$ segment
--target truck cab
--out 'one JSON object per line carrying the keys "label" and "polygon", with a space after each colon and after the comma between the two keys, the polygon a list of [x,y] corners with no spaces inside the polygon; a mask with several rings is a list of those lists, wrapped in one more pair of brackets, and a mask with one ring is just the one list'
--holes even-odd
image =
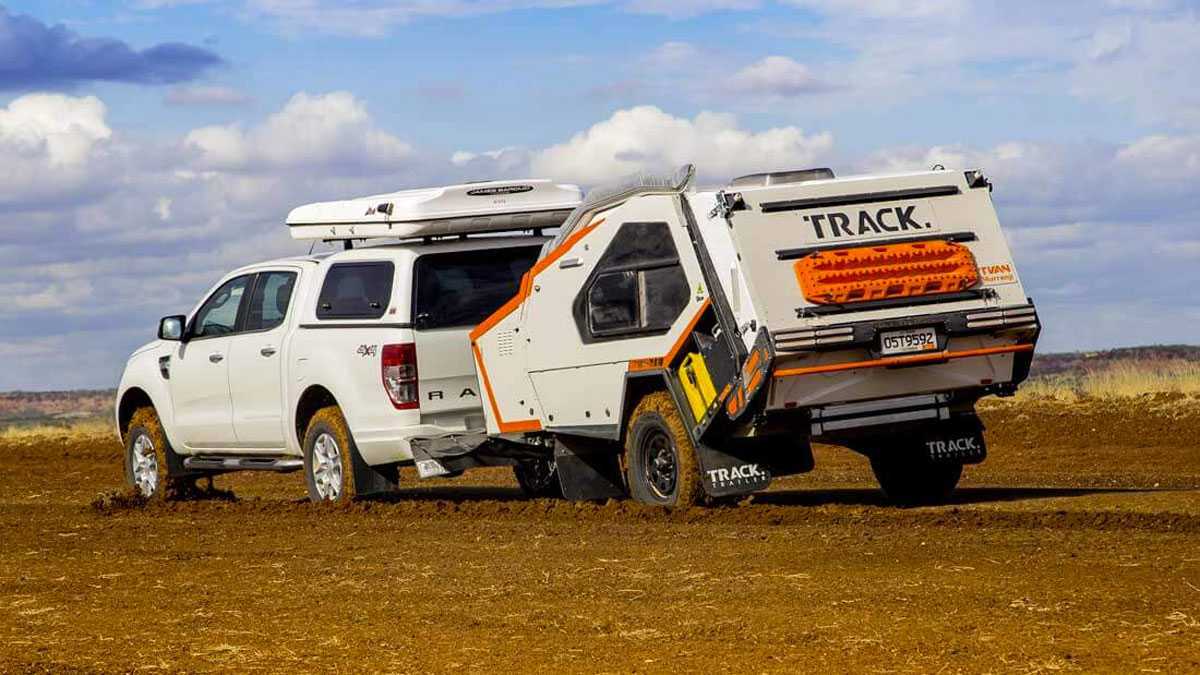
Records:
{"label": "truck cab", "polygon": [[[130,485],[149,498],[188,488],[200,477],[241,470],[304,472],[310,499],[331,500],[390,489],[397,482],[399,466],[414,463],[414,441],[445,442],[486,431],[469,340],[470,331],[518,290],[520,281],[547,241],[540,226],[562,221],[578,201],[578,189],[535,180],[518,183],[489,183],[371,196],[365,208],[358,200],[313,205],[293,211],[290,228],[295,238],[354,236],[341,252],[276,260],[243,267],[220,278],[189,313],[167,317],[160,322],[158,339],[135,351],[119,384],[115,414]],[[346,227],[346,215],[383,210],[383,218]]]}

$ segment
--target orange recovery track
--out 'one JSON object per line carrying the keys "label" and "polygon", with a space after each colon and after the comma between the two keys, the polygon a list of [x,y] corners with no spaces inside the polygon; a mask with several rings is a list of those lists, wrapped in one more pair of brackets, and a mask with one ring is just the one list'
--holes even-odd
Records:
{"label": "orange recovery track", "polygon": [[841,304],[958,292],[969,289],[979,283],[979,275],[974,256],[968,248],[960,244],[937,240],[918,242],[876,245],[816,252],[796,262],[794,267],[796,276],[807,301],[817,304]]}

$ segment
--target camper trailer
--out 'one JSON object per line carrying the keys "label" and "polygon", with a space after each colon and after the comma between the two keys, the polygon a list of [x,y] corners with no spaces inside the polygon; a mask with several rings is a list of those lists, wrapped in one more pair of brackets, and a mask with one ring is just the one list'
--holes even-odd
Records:
{"label": "camper trailer", "polygon": [[867,456],[884,492],[899,503],[936,502],[950,495],[966,466],[985,459],[987,443],[974,404],[985,395],[1010,395],[1028,375],[1040,328],[1037,312],[1025,294],[991,200],[992,185],[981,171],[944,170],[837,178],[826,169],[749,175],[716,189],[695,190],[691,166],[670,177],[642,176],[589,194],[523,279],[518,293],[470,334],[489,435],[550,451],[565,495],[581,500],[628,496],[648,504],[681,505],[764,490],[774,478],[813,469],[812,441],[837,444]]}

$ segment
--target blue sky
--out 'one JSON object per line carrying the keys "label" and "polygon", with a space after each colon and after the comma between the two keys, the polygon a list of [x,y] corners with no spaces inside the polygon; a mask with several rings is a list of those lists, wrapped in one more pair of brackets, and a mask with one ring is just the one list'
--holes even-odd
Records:
{"label": "blue sky", "polygon": [[468,179],[536,174],[591,185],[627,172],[693,161],[709,183],[756,170],[827,165],[842,173],[918,168],[938,163],[985,169],[997,183],[996,200],[1027,285],[1047,321],[1044,348],[1059,350],[1198,340],[1200,259],[1200,3],[1193,0],[1008,0],[300,0],[46,0],[0,4],[0,267],[0,390],[113,386],[128,352],[151,337],[158,316],[187,310],[222,272],[249,261],[308,250],[287,238],[281,223],[289,207],[309,201]]}

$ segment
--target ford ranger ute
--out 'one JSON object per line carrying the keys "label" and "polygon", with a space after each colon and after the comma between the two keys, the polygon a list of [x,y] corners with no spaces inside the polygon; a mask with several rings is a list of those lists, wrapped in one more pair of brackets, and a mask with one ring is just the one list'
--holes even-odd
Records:
{"label": "ford ranger ute", "polygon": [[[714,190],[695,190],[691,166],[671,177],[642,176],[589,193],[522,279],[517,294],[470,333],[487,430],[480,452],[503,441],[551,459],[562,489],[572,499],[632,498],[649,504],[682,505],[766,489],[774,477],[812,470],[812,441],[837,444],[866,455],[885,494],[900,504],[944,501],[956,487],[964,466],[984,461],[987,444],[974,406],[983,395],[1010,395],[1027,378],[1040,329],[1038,314],[1023,288],[991,200],[992,185],[981,171],[943,170],[837,178],[827,169],[749,175]],[[423,447],[424,459],[451,471],[472,461],[462,456],[440,457],[438,448]]]}
{"label": "ford ranger ute", "polygon": [[[288,217],[288,227],[295,239],[347,242],[343,251],[264,262],[233,271],[217,282],[190,313],[161,319],[157,340],[137,350],[128,361],[117,392],[115,423],[124,445],[127,482],[148,498],[193,485],[197,478],[233,471],[303,471],[310,499],[321,501],[390,489],[397,481],[399,467],[418,461],[413,448],[421,442],[453,447],[454,439],[486,430],[468,332],[519,290],[520,279],[536,260],[545,241],[541,230],[559,226],[582,199],[578,187],[533,180],[471,184],[409,191],[298,207]],[[514,466],[521,485],[533,493],[557,490],[550,459],[513,444],[511,452],[490,462]]]}

